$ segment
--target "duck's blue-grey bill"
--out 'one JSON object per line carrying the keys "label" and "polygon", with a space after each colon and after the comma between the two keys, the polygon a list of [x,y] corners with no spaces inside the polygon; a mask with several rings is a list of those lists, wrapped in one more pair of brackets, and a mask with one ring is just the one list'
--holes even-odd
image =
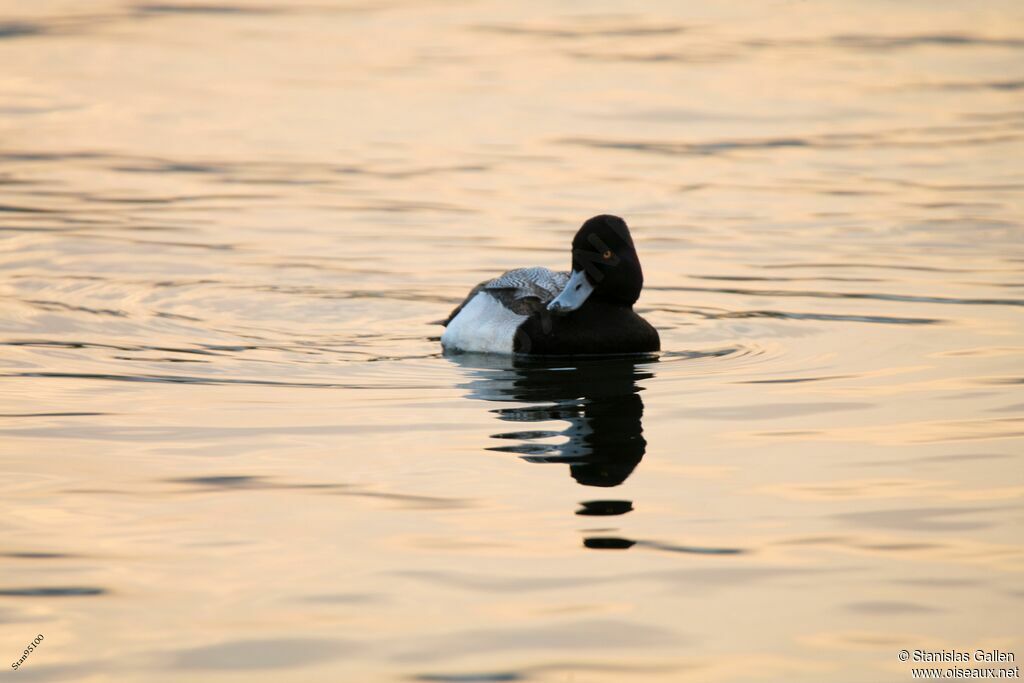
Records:
{"label": "duck's blue-grey bill", "polygon": [[561,313],[573,311],[579,308],[595,289],[583,271],[573,271],[568,282],[560,294],[548,304],[547,309],[552,312]]}

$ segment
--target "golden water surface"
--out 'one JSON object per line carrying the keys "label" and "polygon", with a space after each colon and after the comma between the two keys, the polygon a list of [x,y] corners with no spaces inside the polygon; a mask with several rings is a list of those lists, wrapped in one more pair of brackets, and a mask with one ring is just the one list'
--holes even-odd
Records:
{"label": "golden water surface", "polygon": [[[899,650],[1003,650],[1024,656],[1024,8],[1019,1],[583,2],[244,0],[0,0],[0,659],[10,680],[26,681],[849,682],[912,680]],[[646,275],[638,310],[662,332],[658,358],[545,364],[439,353],[440,320],[475,283],[515,266],[569,267],[569,239],[584,218],[616,212],[631,224]],[[16,672],[8,668],[39,633],[44,637]]]}

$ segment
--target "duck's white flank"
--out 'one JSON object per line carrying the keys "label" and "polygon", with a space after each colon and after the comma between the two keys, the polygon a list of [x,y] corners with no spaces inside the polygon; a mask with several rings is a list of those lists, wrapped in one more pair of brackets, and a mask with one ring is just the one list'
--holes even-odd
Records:
{"label": "duck's white flank", "polygon": [[516,329],[527,317],[513,312],[485,291],[480,291],[462,309],[455,318],[451,320],[441,338],[442,346],[446,349],[470,352],[512,354]]}

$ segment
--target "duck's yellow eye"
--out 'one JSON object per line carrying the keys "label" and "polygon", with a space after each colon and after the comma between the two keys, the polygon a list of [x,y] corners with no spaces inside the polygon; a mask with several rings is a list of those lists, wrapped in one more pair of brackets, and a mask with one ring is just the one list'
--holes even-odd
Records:
{"label": "duck's yellow eye", "polygon": [[604,260],[610,260],[613,255],[612,251],[611,250],[607,250],[603,252],[602,256]]}

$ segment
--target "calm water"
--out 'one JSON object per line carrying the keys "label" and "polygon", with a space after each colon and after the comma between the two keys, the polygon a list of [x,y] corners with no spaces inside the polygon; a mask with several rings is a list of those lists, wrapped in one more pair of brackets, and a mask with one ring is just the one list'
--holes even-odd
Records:
{"label": "calm water", "polygon": [[[0,659],[6,669],[38,633],[46,637],[15,675],[21,681],[910,681],[898,650],[1000,648],[1024,658],[1024,468],[1024,10],[1019,2],[763,2],[683,3],[567,2],[219,2],[214,5],[70,0],[0,1],[0,463]],[[665,352],[654,358],[549,365],[440,353],[438,321],[480,280],[514,266],[568,267],[570,236],[587,216],[620,213],[632,224],[648,285],[637,308],[660,329]]]}

